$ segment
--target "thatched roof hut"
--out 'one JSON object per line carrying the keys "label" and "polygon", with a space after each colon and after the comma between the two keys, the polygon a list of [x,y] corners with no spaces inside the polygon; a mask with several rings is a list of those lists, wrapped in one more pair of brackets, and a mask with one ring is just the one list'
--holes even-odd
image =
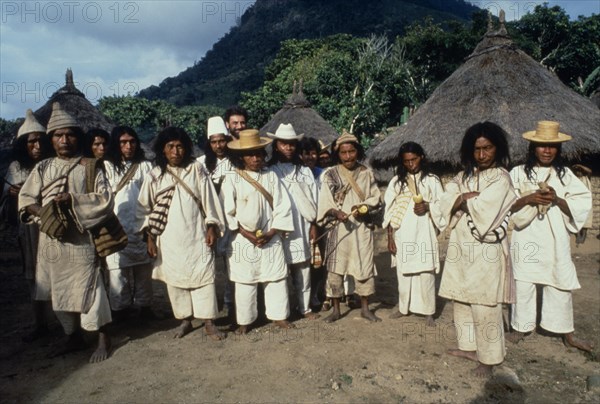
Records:
{"label": "thatched roof hut", "polygon": [[400,145],[407,140],[416,141],[423,146],[429,158],[434,164],[458,166],[460,144],[466,129],[477,122],[491,121],[503,127],[509,135],[510,152],[514,163],[524,162],[528,143],[521,137],[524,132],[535,129],[538,120],[560,121],[561,131],[573,135],[573,140],[564,144],[563,155],[572,160],[587,156],[600,154],[600,110],[588,99],[579,95],[565,85],[552,73],[515,46],[501,21],[499,31],[489,30],[473,52],[459,68],[435,90],[431,96],[415,113],[407,123],[399,128],[369,152],[373,166],[380,168],[389,167],[396,157]]}
{"label": "thatched roof hut", "polygon": [[333,142],[338,136],[336,130],[312,108],[310,102],[306,99],[302,89],[301,81],[297,93],[295,84],[291,95],[284,104],[282,108],[275,114],[269,122],[260,129],[260,136],[266,136],[267,132],[274,133],[281,123],[292,124],[297,134],[304,133],[306,135],[320,140],[327,145]]}
{"label": "thatched roof hut", "polygon": [[65,86],[56,91],[50,98],[44,106],[37,110],[34,114],[40,123],[45,126],[49,120],[52,110],[52,103],[59,102],[64,110],[73,116],[77,121],[84,131],[94,128],[100,128],[110,132],[115,125],[112,121],[105,116],[95,107],[88,101],[83,93],[74,86],[72,69],[67,69]]}

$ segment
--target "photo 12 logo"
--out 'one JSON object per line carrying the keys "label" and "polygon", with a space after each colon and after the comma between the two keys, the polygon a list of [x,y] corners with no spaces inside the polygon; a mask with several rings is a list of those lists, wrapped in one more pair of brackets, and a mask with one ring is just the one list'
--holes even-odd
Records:
{"label": "photo 12 logo", "polygon": [[29,23],[77,23],[81,22],[92,23],[98,23],[104,18],[116,23],[130,24],[139,22],[139,2],[95,1],[86,2],[74,1],[3,1],[0,2],[1,20],[3,24],[12,22]]}
{"label": "photo 12 logo", "polygon": [[535,7],[541,5],[544,1],[536,1],[527,0],[523,1],[470,1],[471,4],[485,10],[488,10],[494,17],[499,17],[501,9],[505,12],[505,16],[507,21],[519,20],[523,16],[534,11]]}
{"label": "photo 12 logo", "polygon": [[[2,103],[6,103],[15,100],[22,103],[39,103],[48,99],[58,90],[64,85],[54,82],[43,83],[37,82],[32,83],[18,82],[7,82],[1,82]],[[104,96],[111,96],[132,95],[140,91],[139,85],[135,82],[130,81],[122,82],[117,82],[106,84],[91,81],[89,82],[74,82],[75,87],[85,95],[86,99],[93,103],[97,102]]]}

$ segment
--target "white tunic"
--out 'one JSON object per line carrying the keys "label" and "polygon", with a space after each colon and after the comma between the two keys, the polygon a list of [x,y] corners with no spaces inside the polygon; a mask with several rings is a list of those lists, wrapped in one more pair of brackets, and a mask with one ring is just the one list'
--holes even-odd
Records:
{"label": "white tunic", "polygon": [[433,220],[442,231],[447,225],[452,229],[449,241],[439,294],[443,297],[465,303],[493,306],[499,303],[510,303],[514,298],[514,284],[508,256],[508,244],[505,239],[500,243],[482,243],[474,237],[467,223],[467,214],[459,214],[451,216],[452,207],[460,194],[475,191],[480,192],[479,196],[467,200],[468,209],[477,231],[482,235],[496,229],[509,212],[512,205],[517,198],[508,172],[501,168],[490,168],[463,181],[462,172],[446,185],[446,190],[437,203],[430,207]]}
{"label": "white tunic", "polygon": [[95,299],[96,285],[101,265],[92,237],[88,231],[105,221],[113,209],[113,200],[111,191],[103,171],[97,170],[93,192],[87,194],[86,179],[86,167],[79,163],[80,157],[68,159],[50,158],[37,164],[23,186],[19,195],[19,210],[22,217],[26,217],[25,208],[33,204],[47,205],[58,193],[65,191],[56,187],[42,200],[40,191],[54,180],[63,176],[75,165],[74,169],[68,174],[67,191],[71,196],[70,210],[74,223],[70,223],[66,233],[60,241],[51,238],[40,231],[36,273],[36,300],[51,300],[54,311],[65,311],[87,313]]}
{"label": "white tunic", "polygon": [[310,228],[310,224],[315,221],[317,212],[316,197],[317,199],[317,189],[314,176],[309,168],[304,166],[297,166],[291,163],[280,163],[271,166],[271,169],[278,177],[290,195],[294,230],[287,234],[284,240],[284,249],[286,253],[286,260],[288,264],[302,263],[308,261],[311,257],[309,234]]}
{"label": "white tunic", "polygon": [[[397,175],[390,181],[384,197],[386,209],[384,217],[383,228],[387,228],[390,220],[389,212],[393,202],[399,194],[409,194],[409,202],[400,226],[394,233],[397,250],[397,269],[403,274],[412,274],[430,271],[440,272],[439,258],[437,238],[437,230],[431,218],[431,213],[421,216],[415,214],[413,196],[405,183],[402,189]],[[443,192],[443,187],[438,177],[430,175],[422,179],[420,171],[415,177],[419,192],[423,197],[424,201],[432,204],[436,204]]]}
{"label": "white tunic", "polygon": [[292,232],[294,228],[290,198],[274,172],[267,170],[259,172],[246,171],[250,177],[259,182],[273,197],[273,208],[272,210],[264,196],[253,186],[236,173],[226,175],[221,194],[228,228],[233,234],[228,254],[230,280],[234,282],[243,283],[271,282],[281,280],[287,276],[287,267],[284,254],[282,238],[278,235],[274,236],[267,244],[259,248],[255,246],[237,231],[240,226],[253,233],[260,229],[264,234],[271,229],[275,229],[286,232]]}
{"label": "white tunic", "polygon": [[[117,194],[114,194],[114,211],[123,227],[128,237],[128,242],[126,248],[118,252],[107,257],[106,261],[109,269],[120,269],[142,264],[147,264],[150,260],[148,256],[146,243],[143,239],[142,234],[138,233],[136,217],[137,201],[144,179],[152,168],[150,162],[146,161],[140,162],[136,171],[132,178],[125,184]],[[109,161],[105,161],[106,176],[114,193],[118,185],[131,166],[132,162],[125,162],[122,172],[118,172],[113,164]]]}
{"label": "white tunic", "polygon": [[[154,262],[153,278],[164,282],[169,285],[184,289],[195,289],[214,282],[214,252],[206,245],[206,229],[209,224],[216,224],[222,232],[224,223],[221,207],[215,190],[203,167],[196,161],[184,168],[176,167],[169,167],[195,194],[201,201],[206,217],[202,217],[200,209],[190,194],[180,185],[176,185],[168,213],[166,226],[163,233],[156,238],[158,254]],[[173,186],[177,183],[173,176],[166,172],[162,176],[160,167],[154,167],[146,177],[141,188],[138,200],[138,210],[136,216],[138,223],[138,231],[143,231],[148,227],[149,215],[156,201],[156,195],[166,188]]]}
{"label": "white tunic", "polygon": [[539,189],[538,183],[546,179],[550,170],[553,170],[547,184],[555,190],[558,197],[565,199],[573,217],[568,217],[555,205],[551,206],[547,212],[542,218],[538,217],[537,206],[526,206],[514,214],[512,218],[515,224],[511,240],[511,249],[513,266],[515,273],[515,279],[532,283],[549,285],[562,290],[574,290],[580,287],[577,277],[575,266],[571,258],[569,232],[576,233],[582,228],[592,207],[592,194],[579,179],[567,167],[561,183],[554,169],[547,167],[534,167],[532,173],[533,181],[528,179],[525,173],[523,164],[514,168],[510,174],[515,187],[520,196]]}

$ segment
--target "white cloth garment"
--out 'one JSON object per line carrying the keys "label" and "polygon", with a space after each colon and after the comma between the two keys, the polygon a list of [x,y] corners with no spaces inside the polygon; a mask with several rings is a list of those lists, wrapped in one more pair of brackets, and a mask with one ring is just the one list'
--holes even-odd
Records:
{"label": "white cloth garment", "polygon": [[[266,317],[273,321],[281,321],[286,319],[289,315],[289,302],[287,284],[287,279],[282,279],[278,281],[268,282],[263,283],[265,301]],[[248,284],[236,282],[235,290],[236,312],[236,316],[238,324],[243,325],[247,325],[251,324],[256,320],[258,315],[257,306],[257,283]]]}
{"label": "white cloth garment", "polygon": [[[150,262],[147,252],[147,246],[137,228],[136,213],[138,197],[144,180],[152,168],[151,164],[145,160],[139,163],[135,174],[114,196],[114,211],[127,235],[128,239],[127,246],[122,250],[105,258],[109,270],[116,270]],[[114,193],[118,185],[131,166],[132,162],[125,162],[123,170],[119,172],[111,162],[105,160],[104,164],[108,181]]]}
{"label": "white cloth garment", "polygon": [[198,288],[190,289],[185,289],[172,286],[167,284],[167,290],[175,318],[180,320],[187,319],[191,317],[207,320],[211,320],[216,318],[218,311],[216,293],[214,284],[208,284]]}
{"label": "white cloth garment", "polygon": [[144,231],[148,227],[149,215],[155,203],[155,196],[164,189],[175,185],[175,190],[168,213],[166,226],[163,233],[156,239],[158,254],[154,262],[153,278],[182,289],[192,289],[215,283],[214,251],[206,245],[206,233],[208,225],[215,224],[222,233],[224,219],[216,192],[205,171],[199,163],[194,162],[185,167],[169,167],[191,190],[201,202],[206,216],[204,217],[192,196],[166,171],[162,176],[160,167],[154,167],[144,181],[138,200],[138,231]]}
{"label": "white cloth garment", "polygon": [[277,233],[267,244],[259,248],[255,246],[237,231],[240,226],[251,233],[260,230],[265,233],[272,229],[276,229],[282,232],[292,232],[294,228],[289,196],[274,172],[267,170],[259,172],[246,171],[250,177],[259,182],[273,197],[273,210],[269,205],[265,197],[243,178],[236,173],[227,175],[223,184],[221,194],[227,225],[232,234],[231,244],[228,253],[230,280],[237,283],[251,284],[261,282],[275,282],[287,277],[287,267],[284,254],[282,237]]}

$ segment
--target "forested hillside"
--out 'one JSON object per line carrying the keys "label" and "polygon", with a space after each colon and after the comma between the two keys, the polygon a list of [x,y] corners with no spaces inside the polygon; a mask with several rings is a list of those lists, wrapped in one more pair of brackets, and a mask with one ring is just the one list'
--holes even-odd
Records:
{"label": "forested hillside", "polygon": [[314,39],[341,33],[350,34],[356,37],[366,37],[372,34],[384,35],[393,41],[396,36],[404,34],[406,27],[429,16],[435,22],[454,20],[468,21],[477,8],[461,0],[286,0],[258,0],[242,16],[239,25],[234,27],[195,65],[187,69],[175,77],[167,78],[159,85],[142,90],[139,95],[152,100],[161,99],[178,106],[189,105],[214,105],[223,107],[238,101],[241,92],[254,91],[263,84],[265,68],[273,61],[279,51],[281,42],[290,39]]}

